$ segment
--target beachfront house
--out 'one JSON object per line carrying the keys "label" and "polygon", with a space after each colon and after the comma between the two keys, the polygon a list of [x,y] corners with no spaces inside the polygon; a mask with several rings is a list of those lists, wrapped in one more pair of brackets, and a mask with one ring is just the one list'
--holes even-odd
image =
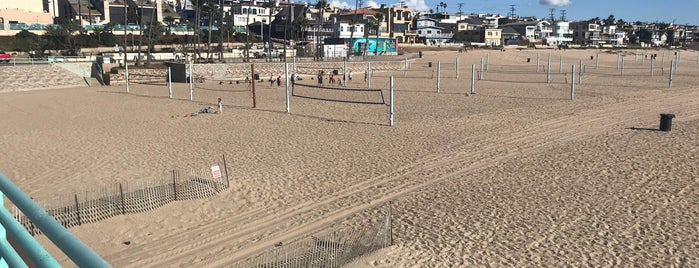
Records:
{"label": "beachfront house", "polygon": [[557,21],[554,25],[553,33],[550,37],[546,39],[546,45],[554,45],[561,46],[570,44],[573,40],[573,31],[570,27],[570,22],[566,21]]}
{"label": "beachfront house", "polygon": [[410,8],[402,6],[392,6],[388,7],[383,3],[380,7],[374,10],[383,14],[383,20],[382,25],[386,25],[385,29],[380,27],[380,37],[394,38],[399,43],[409,43],[411,44],[416,42],[416,33],[414,30],[414,21],[413,12]]}
{"label": "beachfront house", "polygon": [[573,43],[578,45],[587,46],[598,46],[602,40],[601,36],[602,28],[599,24],[593,21],[581,21],[570,23],[570,27],[573,31]]}
{"label": "beachfront house", "polygon": [[553,28],[550,22],[543,20],[539,21],[528,21],[509,23],[502,26],[505,27],[509,27],[513,30],[517,32],[522,38],[532,44],[544,44],[553,34]]}
{"label": "beachfront house", "polygon": [[443,28],[436,25],[438,20],[430,18],[417,18],[416,21],[416,27],[414,30],[416,33],[417,38],[419,42],[422,42],[427,45],[440,45],[444,44],[448,42],[452,39],[453,35],[452,33],[443,33]]}

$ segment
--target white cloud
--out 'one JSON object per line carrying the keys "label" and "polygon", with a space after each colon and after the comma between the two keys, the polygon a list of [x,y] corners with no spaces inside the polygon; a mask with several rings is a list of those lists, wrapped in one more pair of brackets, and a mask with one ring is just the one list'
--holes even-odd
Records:
{"label": "white cloud", "polygon": [[375,8],[379,8],[380,6],[381,5],[376,2],[370,0],[366,2],[366,6],[368,7]]}
{"label": "white cloud", "polygon": [[332,0],[329,4],[338,8],[347,9],[354,9],[354,5],[351,5],[351,6],[346,2],[342,2],[338,0]]}
{"label": "white cloud", "polygon": [[406,0],[404,5],[410,8],[415,11],[426,12],[430,10],[429,6],[425,3],[425,0]]}
{"label": "white cloud", "polygon": [[572,1],[570,0],[539,0],[539,2],[541,5],[554,6],[560,7],[561,6],[567,6],[572,4]]}

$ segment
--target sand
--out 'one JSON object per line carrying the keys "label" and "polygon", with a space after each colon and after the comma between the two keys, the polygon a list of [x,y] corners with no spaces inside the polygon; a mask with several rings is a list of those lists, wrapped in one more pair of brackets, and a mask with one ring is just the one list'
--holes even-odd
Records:
{"label": "sand", "polygon": [[[699,94],[696,52],[684,52],[672,89],[668,89],[669,58],[665,62],[664,76],[650,77],[649,61],[634,60],[633,50],[627,51],[625,77],[616,68],[616,55],[601,51],[600,68],[594,69],[593,50],[473,50],[466,53],[428,51],[423,58],[412,61],[407,77],[401,72],[376,74],[371,86],[381,88],[388,102],[388,75],[395,75],[395,126],[388,126],[388,106],[321,101],[293,96],[290,115],[285,113],[284,89],[261,82],[256,90],[257,105],[254,109],[247,86],[207,83],[195,92],[195,102],[188,101],[187,85],[174,85],[174,99],[168,99],[165,85],[132,85],[128,95],[122,86],[80,88],[4,93],[0,99],[3,130],[0,141],[0,170],[41,204],[74,193],[120,181],[146,180],[174,168],[210,166],[225,153],[231,169],[232,188],[206,200],[180,201],[147,213],[120,216],[70,230],[115,267],[225,266],[272,247],[279,241],[289,242],[333,229],[366,225],[385,213],[385,202],[393,201],[394,245],[356,261],[351,267],[579,266],[698,266],[699,190]],[[563,56],[565,73],[582,58],[587,70],[581,85],[576,85],[575,100],[570,100],[569,76],[558,74],[559,55]],[[477,82],[475,95],[468,97],[471,64],[479,65],[489,52],[490,65],[484,81]],[[552,52],[552,83],[546,85],[544,73],[534,74],[537,52],[543,65]],[[443,62],[440,92],[436,94],[436,79],[428,79],[427,62]],[[221,96],[225,113],[184,117],[202,107],[213,106]],[[675,113],[672,132],[652,131],[658,126],[659,113]],[[321,97],[375,99],[373,95],[342,92]],[[355,72],[351,86],[366,87],[359,72]],[[49,249],[63,264],[72,265],[56,248]],[[461,67],[459,80],[455,78],[454,62],[458,56]]]}

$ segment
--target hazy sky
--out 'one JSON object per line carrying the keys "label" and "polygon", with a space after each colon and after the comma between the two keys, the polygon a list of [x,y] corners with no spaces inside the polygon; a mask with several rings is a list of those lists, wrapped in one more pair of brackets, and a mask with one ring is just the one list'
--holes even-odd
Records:
{"label": "hazy sky", "polygon": [[[560,17],[560,10],[566,10],[566,19],[571,20],[584,20],[596,17],[606,18],[612,13],[616,18],[631,22],[636,21],[665,22],[670,23],[674,20],[676,24],[688,24],[699,25],[699,0],[405,0],[406,5],[418,11],[436,10],[440,2],[447,3],[447,12],[452,13],[458,12],[458,3],[463,3],[462,13],[494,13],[504,15],[509,14],[510,5],[515,5],[516,14],[520,16],[536,16],[540,18],[549,17],[549,8],[556,8],[556,17]],[[364,6],[385,4],[390,5],[398,3],[398,0],[363,0]],[[328,0],[337,6],[347,6],[354,9],[355,4],[354,0]],[[308,0],[313,4],[316,0]]]}

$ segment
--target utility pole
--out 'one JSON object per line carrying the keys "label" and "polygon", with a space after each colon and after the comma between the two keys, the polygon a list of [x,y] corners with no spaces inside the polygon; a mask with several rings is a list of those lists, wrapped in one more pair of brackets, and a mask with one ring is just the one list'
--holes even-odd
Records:
{"label": "utility pole", "polygon": [[561,10],[561,16],[560,20],[562,21],[566,21],[566,10]]}
{"label": "utility pole", "polygon": [[556,9],[555,8],[551,8],[549,9],[550,17],[551,22],[555,22],[555,13]]}
{"label": "utility pole", "polygon": [[127,56],[127,39],[126,35],[128,22],[127,12],[128,14],[128,2],[125,0],[124,3],[124,25],[123,32],[124,30],[123,39],[124,43],[123,47],[124,53],[124,64],[126,67],[128,57]]}
{"label": "utility pole", "polygon": [[458,3],[457,6],[458,7],[459,19],[460,21],[462,18],[462,13],[463,15],[462,9],[464,5],[464,3]]}
{"label": "utility pole", "polygon": [[511,5],[510,6],[510,12],[509,16],[512,18],[514,18],[516,15],[515,11],[516,12],[515,6],[517,6],[513,4]]}

